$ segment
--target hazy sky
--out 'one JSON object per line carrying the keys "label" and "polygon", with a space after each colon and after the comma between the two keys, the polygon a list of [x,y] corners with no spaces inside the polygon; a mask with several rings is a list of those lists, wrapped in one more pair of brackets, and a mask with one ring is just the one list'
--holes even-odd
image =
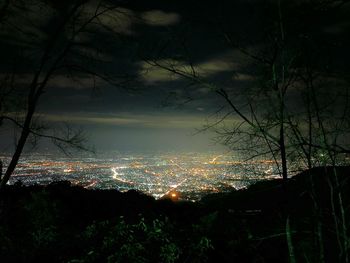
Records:
{"label": "hazy sky", "polygon": [[[231,88],[233,92],[240,93],[254,84],[254,68],[249,60],[235,47],[229,46],[224,35],[228,33],[238,42],[252,50],[260,47],[274,24],[278,15],[276,1],[243,0],[239,1],[164,1],[104,1],[104,7],[117,5],[79,35],[76,40],[77,44],[62,62],[65,66],[78,64],[91,71],[108,76],[115,85],[72,68],[57,71],[48,83],[46,91],[41,97],[37,116],[47,127],[55,127],[64,122],[81,127],[89,134],[91,143],[99,150],[108,149],[123,150],[150,149],[209,150],[222,148],[213,145],[214,133],[209,132],[192,135],[206,123],[215,121],[215,112],[226,104],[207,87],[198,85],[191,85],[186,81],[163,70],[149,66],[143,59],[150,58],[160,61],[177,59],[183,63],[190,61],[197,71],[208,83]],[[68,13],[70,1],[33,1],[12,3],[5,9],[6,15],[0,25],[0,42],[1,51],[0,77],[16,71],[16,86],[26,89],[38,67],[48,39],[61,20]],[[302,34],[311,35],[316,40],[334,43],[331,51],[334,55],[331,63],[337,69],[346,69],[348,64],[350,41],[346,34],[350,32],[349,3],[331,10],[313,9],[313,4],[321,1],[300,1],[281,1],[283,13],[294,27],[286,28],[287,36],[293,38]],[[81,11],[81,20],[77,23],[82,23],[96,11],[98,0],[86,2]],[[14,141],[6,139],[14,132],[7,127],[2,133],[2,148],[7,150]],[[68,28],[56,45],[53,57],[57,56],[72,30]],[[14,106],[13,113],[21,106],[21,100],[17,98]],[[337,6],[341,1],[334,1]]]}

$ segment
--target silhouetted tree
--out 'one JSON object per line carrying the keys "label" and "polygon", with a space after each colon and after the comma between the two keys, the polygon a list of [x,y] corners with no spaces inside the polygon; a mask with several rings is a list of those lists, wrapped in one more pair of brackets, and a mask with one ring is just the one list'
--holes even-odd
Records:
{"label": "silhouetted tree", "polygon": [[[288,172],[294,169],[302,169],[320,166],[347,164],[346,155],[350,153],[350,119],[348,69],[341,66],[333,65],[332,61],[340,60],[338,50],[345,47],[345,43],[338,43],[320,31],[324,30],[322,19],[336,16],[348,1],[317,1],[289,4],[282,1],[271,2],[276,3],[268,6],[271,12],[263,15],[273,20],[264,28],[266,32],[258,43],[248,43],[246,47],[243,41],[239,42],[240,36],[232,32],[231,24],[217,24],[221,35],[232,50],[244,55],[253,84],[242,91],[233,86],[223,85],[214,78],[209,79],[187,54],[191,51],[184,49],[181,56],[164,58],[164,47],[158,56],[145,56],[145,62],[149,65],[183,78],[192,84],[191,88],[198,86],[204,87],[222,97],[228,109],[214,121],[203,129],[213,129],[217,132],[219,140],[236,152],[240,150],[248,159],[266,157],[274,159],[280,173],[285,181],[289,177]],[[311,197],[313,201],[315,218],[313,232],[316,236],[319,262],[325,262],[325,236],[330,233],[337,238],[339,253],[339,261],[349,262],[349,220],[347,216],[342,185],[335,168],[328,182],[330,196],[326,197],[331,205],[331,211],[327,210],[321,200],[320,193],[315,190],[313,174],[309,174],[311,183]],[[295,261],[292,232],[293,225],[288,211],[284,211],[286,239],[291,262]],[[326,215],[333,219],[332,226],[324,226]],[[237,69],[231,68],[232,73]],[[180,36],[177,41],[182,42]]]}
{"label": "silhouetted tree", "polygon": [[[349,109],[347,101],[348,96],[339,95],[349,88],[340,83],[344,78],[344,74],[336,74],[329,69],[327,52],[330,43],[316,43],[318,36],[313,25],[318,26],[311,19],[315,17],[325,16],[342,7],[345,2],[334,1],[315,3],[311,5],[304,3],[294,5],[277,1],[269,4],[270,12],[264,15],[271,18],[264,31],[263,38],[251,48],[251,43],[246,47],[236,39],[243,37],[231,32],[230,24],[223,22],[216,25],[220,34],[233,52],[237,51],[244,56],[250,72],[253,84],[240,93],[234,86],[222,85],[214,80],[207,77],[202,70],[188,54],[192,52],[184,45],[182,36],[173,38],[178,41],[180,55],[166,57],[164,50],[167,46],[161,46],[160,51],[153,56],[144,55],[144,61],[149,65],[176,75],[186,80],[195,86],[205,87],[218,95],[223,99],[228,110],[212,124],[207,125],[204,129],[213,129],[217,132],[219,140],[232,149],[241,151],[249,158],[260,158],[264,156],[274,159],[279,172],[283,179],[288,179],[288,160],[296,169],[303,161],[309,169],[316,164],[321,155],[340,155],[349,152],[349,145],[347,141],[350,131],[346,123],[348,123],[347,113]],[[326,82],[334,88],[332,90],[324,86]],[[305,29],[303,23],[311,23]],[[235,69],[232,67],[233,77],[235,79]],[[174,43],[168,50],[174,49]],[[230,119],[234,115],[234,121]]]}
{"label": "silhouetted tree", "polygon": [[108,32],[111,40],[121,36],[120,32],[115,28],[120,20],[125,18],[125,14],[117,5],[108,3],[108,1],[90,1],[86,0],[66,1],[38,1],[14,2],[8,1],[1,7],[0,18],[6,17],[2,25],[2,42],[5,67],[1,73],[0,94],[0,123],[8,122],[13,124],[19,131],[19,138],[15,142],[15,150],[0,182],[0,188],[5,186],[15,169],[24,148],[30,137],[36,142],[37,138],[45,138],[49,139],[62,150],[66,152],[69,147],[81,150],[90,150],[85,146],[86,139],[83,132],[69,127],[61,132],[54,131],[48,134],[46,127],[38,123],[36,117],[37,107],[44,94],[52,87],[51,80],[58,76],[67,76],[73,80],[82,77],[90,77],[91,85],[95,89],[97,78],[110,85],[119,86],[128,79],[124,74],[108,73],[103,68],[103,63],[107,63],[100,58],[101,43],[96,43],[91,36],[99,36],[104,35]]}

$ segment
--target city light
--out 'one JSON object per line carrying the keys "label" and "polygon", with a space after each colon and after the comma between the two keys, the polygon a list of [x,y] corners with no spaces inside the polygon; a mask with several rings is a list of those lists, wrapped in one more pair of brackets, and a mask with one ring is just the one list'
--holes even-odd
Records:
{"label": "city light", "polygon": [[10,183],[20,180],[26,185],[38,183],[47,184],[54,181],[69,180],[75,185],[79,185],[90,189],[94,188],[101,189],[116,189],[123,192],[133,189],[146,193],[157,199],[167,197],[173,200],[183,199],[190,200],[198,200],[205,194],[231,190],[245,187],[254,180],[265,178],[273,177],[276,172],[275,164],[269,160],[262,160],[247,162],[236,161],[229,155],[213,153],[165,153],[155,154],[140,153],[136,154],[117,154],[111,153],[107,156],[95,157],[81,157],[71,158],[48,155],[37,155],[25,156],[19,164]]}

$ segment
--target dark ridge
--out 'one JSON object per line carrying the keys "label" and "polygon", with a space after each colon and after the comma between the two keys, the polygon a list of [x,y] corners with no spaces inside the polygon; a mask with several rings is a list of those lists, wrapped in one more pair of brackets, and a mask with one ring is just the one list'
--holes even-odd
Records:
{"label": "dark ridge", "polygon": [[[326,262],[341,262],[344,258],[344,251],[340,251],[338,244],[339,240],[335,227],[335,219],[349,229],[349,220],[341,221],[339,215],[349,218],[350,191],[350,167],[319,167],[300,173],[284,183],[280,180],[261,181],[245,189],[224,193],[207,195],[200,202],[174,201],[170,199],[157,200],[133,189],[124,193],[114,190],[90,190],[77,186],[73,186],[67,181],[53,183],[46,186],[33,185],[25,187],[19,184],[6,187],[0,197],[0,254],[1,262],[132,262],[209,262],[289,262],[290,258],[286,234],[286,221],[290,222],[293,246],[296,262],[305,262],[305,256],[309,262],[319,262],[320,250],[317,240],[318,233],[317,226],[321,226],[323,237],[323,256]],[[342,204],[337,200],[341,195]],[[127,254],[123,249],[129,249]]]}

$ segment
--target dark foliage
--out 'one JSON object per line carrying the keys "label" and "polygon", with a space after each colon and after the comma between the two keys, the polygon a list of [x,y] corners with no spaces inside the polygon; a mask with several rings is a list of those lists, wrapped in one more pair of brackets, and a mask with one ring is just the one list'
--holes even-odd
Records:
{"label": "dark foliage", "polygon": [[[221,194],[208,195],[198,203],[184,202],[176,202],[166,199],[157,201],[150,197],[134,190],[123,193],[113,190],[88,190],[75,186],[71,186],[69,182],[59,182],[44,186],[37,185],[26,187],[19,184],[6,187],[1,194],[0,209],[0,262],[170,262],[291,262],[290,248],[293,247],[293,257],[296,262],[319,262],[321,253],[325,262],[340,262],[345,254],[339,243],[336,226],[334,214],[341,215],[341,210],[345,211],[344,217],[349,219],[350,189],[350,167],[323,167],[304,172],[290,179],[284,184],[281,180],[263,181],[242,190]],[[343,208],[333,198],[341,193]],[[322,251],[318,242],[320,232],[323,236]],[[347,220],[345,230],[350,227]],[[287,237],[289,233],[291,237],[289,244]]]}

